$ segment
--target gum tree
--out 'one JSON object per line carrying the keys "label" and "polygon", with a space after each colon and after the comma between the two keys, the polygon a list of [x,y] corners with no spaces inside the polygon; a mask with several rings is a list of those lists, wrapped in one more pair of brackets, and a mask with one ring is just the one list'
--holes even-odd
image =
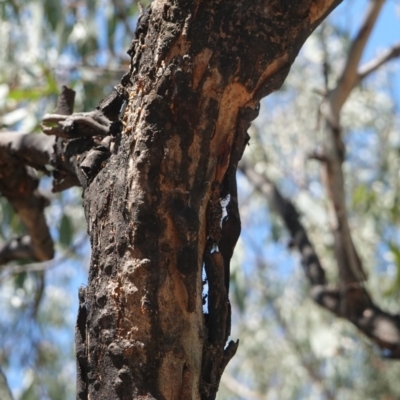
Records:
{"label": "gum tree", "polygon": [[[43,135],[4,133],[0,136],[0,174],[1,190],[25,223],[29,235],[5,244],[2,255],[8,260],[21,256],[43,261],[53,257],[52,243],[43,215],[46,200],[37,192],[37,178],[32,175],[30,168],[42,169],[49,164],[53,165],[54,191],[61,191],[75,185],[82,185],[85,212],[92,251],[88,286],[79,291],[80,304],[76,333],[78,373],[78,398],[115,399],[215,399],[222,372],[237,350],[238,342],[230,341],[229,263],[240,232],[240,219],[237,202],[236,169],[248,140],[247,128],[258,113],[260,99],[280,87],[304,41],[339,1],[335,0],[302,1],[294,4],[283,1],[261,1],[254,3],[239,1],[196,2],[155,0],[141,17],[129,53],[131,60],[130,69],[110,95],[100,103],[96,110],[88,113],[73,114],[74,92],[64,87],[55,112],[43,117]],[[203,269],[208,282],[204,288]]]}

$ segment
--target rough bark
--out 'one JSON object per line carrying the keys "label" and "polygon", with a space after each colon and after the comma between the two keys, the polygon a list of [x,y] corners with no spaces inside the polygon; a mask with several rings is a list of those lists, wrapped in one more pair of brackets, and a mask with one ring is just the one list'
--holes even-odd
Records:
{"label": "rough bark", "polygon": [[[240,231],[235,184],[236,167],[247,141],[246,127],[257,114],[260,99],[280,87],[303,42],[317,25],[339,1],[331,0],[289,2],[283,1],[177,1],[156,0],[141,18],[129,53],[132,58],[131,69],[111,96],[98,107],[112,122],[114,135],[109,146],[110,154],[93,170],[84,192],[84,203],[92,249],[92,255],[88,286],[82,293],[77,327],[78,361],[80,368],[78,379],[78,397],[82,399],[214,399],[223,370],[238,345],[232,341],[224,348],[230,329],[230,309],[228,295],[229,262]],[[204,316],[202,269],[207,274],[209,295]],[[226,215],[221,229],[221,201],[227,197]],[[116,130],[121,103],[123,103],[120,128]],[[86,171],[92,171],[90,162]]]}

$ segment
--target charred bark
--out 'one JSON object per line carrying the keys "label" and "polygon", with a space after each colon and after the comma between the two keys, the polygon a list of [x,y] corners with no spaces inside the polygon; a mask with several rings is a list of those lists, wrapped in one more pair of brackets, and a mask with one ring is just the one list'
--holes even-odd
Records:
{"label": "charred bark", "polygon": [[[86,354],[78,378],[81,398],[106,399],[215,399],[221,374],[238,347],[233,341],[225,348],[230,330],[230,309],[228,295],[229,264],[240,230],[236,190],[236,167],[245,147],[247,127],[256,114],[260,99],[280,87],[302,44],[319,22],[339,1],[302,1],[294,5],[284,1],[262,1],[250,3],[239,1],[199,1],[195,2],[158,0],[141,18],[129,53],[132,58],[130,70],[111,97],[100,104],[99,110],[112,121],[114,143],[86,183],[84,202],[92,249],[91,266],[85,300],[80,309],[85,316],[85,328],[79,325],[80,354]],[[202,272],[204,264],[209,284],[208,311],[204,316],[202,292]],[[227,214],[221,227],[221,202],[224,198],[228,201]]]}

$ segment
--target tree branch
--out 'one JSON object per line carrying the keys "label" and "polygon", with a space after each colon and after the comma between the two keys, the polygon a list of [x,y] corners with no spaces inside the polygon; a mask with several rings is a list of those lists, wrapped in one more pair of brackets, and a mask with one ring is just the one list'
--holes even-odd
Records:
{"label": "tree branch", "polygon": [[387,62],[395,58],[400,57],[400,42],[390,48],[385,50],[382,54],[360,67],[358,71],[357,84],[360,82]]}
{"label": "tree branch", "polygon": [[350,48],[344,69],[339,79],[336,87],[329,92],[321,108],[322,114],[325,121],[324,126],[324,133],[323,152],[321,156],[322,166],[322,181],[325,187],[328,199],[330,225],[334,238],[334,248],[339,270],[339,278],[344,287],[364,281],[366,277],[360,258],[355,248],[352,238],[347,216],[342,165],[345,158],[345,146],[341,135],[340,116],[340,110],[358,81],[358,66],[364,49],[383,4],[384,0],[371,0],[364,20]]}
{"label": "tree branch", "polygon": [[[98,110],[85,113],[76,113],[71,115],[49,114],[45,114],[43,118],[41,127],[43,132],[47,135],[53,135],[69,139],[79,138],[89,136],[89,137],[96,136],[106,136],[109,132],[111,122]],[[51,124],[57,124],[54,126]]]}
{"label": "tree branch", "polygon": [[45,166],[50,163],[50,159],[53,153],[53,148],[55,141],[55,137],[48,137],[44,135],[36,134],[28,134],[10,131],[2,131],[0,134],[0,149],[7,151],[9,155],[12,155],[18,158],[27,165],[39,170],[46,170]]}
{"label": "tree branch", "polygon": [[[6,197],[25,225],[30,236],[34,254],[34,260],[42,261],[51,259],[54,255],[53,243],[44,215],[44,209],[48,204],[48,200],[37,191],[39,181],[32,171],[27,168],[21,163],[20,159],[9,154],[6,147],[0,147],[0,191],[2,195]],[[8,255],[12,254],[9,251]]]}
{"label": "tree branch", "polygon": [[[14,132],[0,132],[0,192],[10,203],[19,216],[26,227],[29,235],[20,238],[12,239],[1,246],[0,251],[0,264],[14,260],[28,258],[37,261],[45,261],[54,258],[54,245],[44,215],[44,209],[48,204],[48,199],[38,192],[39,179],[31,167],[47,172],[46,165],[50,164],[54,157],[54,151],[56,142],[56,138],[37,134],[26,134]],[[72,112],[74,97],[74,92],[64,86],[58,99],[57,112],[61,114]]]}
{"label": "tree branch", "polygon": [[299,219],[299,215],[291,201],[283,197],[275,185],[266,177],[258,173],[248,165],[243,163],[240,169],[253,184],[256,190],[272,202],[273,207],[282,219],[291,235],[291,240],[302,256],[302,263],[311,287],[311,296],[316,303],[340,317],[348,320],[383,350],[388,352],[391,358],[400,359],[400,316],[387,313],[374,304],[367,290],[359,284],[348,285],[344,288],[329,287],[325,279],[325,273],[314,247],[309,240],[305,229]]}
{"label": "tree branch", "polygon": [[[53,258],[54,254],[53,242],[44,215],[44,207],[48,205],[48,200],[37,191],[39,180],[35,173],[29,167],[48,173],[46,166],[51,164],[55,169],[53,173],[53,191],[61,191],[77,185],[83,186],[94,177],[110,154],[111,136],[103,137],[110,133],[111,122],[100,109],[87,113],[72,114],[73,110],[75,92],[64,86],[58,98],[56,109],[54,114],[45,115],[44,120],[43,131],[51,136],[36,134],[27,134],[8,131],[0,133],[0,193],[5,196],[22,220],[28,231],[28,236],[11,239],[0,247],[0,265],[10,261],[28,258],[35,261],[44,261]],[[57,126],[47,126],[55,122]],[[118,100],[117,109],[122,102]],[[92,137],[100,135],[100,139]]]}
{"label": "tree branch", "polygon": [[334,115],[338,115],[343,105],[357,82],[358,73],[357,72],[360,60],[367,42],[377,19],[380,11],[385,0],[371,0],[363,22],[350,48],[344,69],[338,81],[336,88],[330,92],[330,102]]}

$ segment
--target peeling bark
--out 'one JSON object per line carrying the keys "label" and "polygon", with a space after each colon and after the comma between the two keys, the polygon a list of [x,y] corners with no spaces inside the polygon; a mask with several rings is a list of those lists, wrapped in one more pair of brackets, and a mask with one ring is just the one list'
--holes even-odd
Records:
{"label": "peeling bark", "polygon": [[[49,162],[54,168],[53,191],[61,191],[75,185],[83,186],[85,210],[92,250],[88,287],[81,290],[76,331],[78,399],[215,399],[222,373],[237,349],[238,342],[228,341],[230,334],[229,272],[230,262],[241,228],[236,185],[236,170],[248,140],[247,129],[258,112],[260,99],[281,86],[302,44],[323,18],[338,4],[340,0],[303,0],[294,5],[289,2],[275,0],[252,3],[234,0],[214,1],[155,0],[141,17],[130,49],[131,67],[109,97],[102,101],[96,111],[73,115],[74,92],[64,87],[54,114],[44,116],[42,129],[47,135],[0,135],[0,190],[11,202],[27,226],[29,236],[8,243],[0,249],[0,256],[7,260],[27,254],[40,261],[53,258],[53,246],[43,211],[46,201],[37,191],[38,180],[27,166],[45,171]],[[203,270],[208,282],[207,301],[204,305]],[[226,208],[223,215],[222,200]]]}
{"label": "peeling bark", "polygon": [[[92,256],[86,298],[81,308],[86,315],[85,335],[81,335],[80,349],[86,348],[87,360],[77,379],[82,399],[215,399],[222,372],[238,346],[233,341],[225,348],[230,330],[230,309],[228,295],[229,262],[240,231],[240,220],[237,205],[235,172],[246,143],[246,129],[257,112],[260,99],[280,87],[303,42],[339,0],[301,1],[294,4],[284,1],[261,1],[254,3],[239,1],[199,1],[195,2],[156,0],[141,18],[129,53],[132,58],[130,70],[116,90],[125,97],[120,126],[117,121],[121,96],[114,94],[98,107],[114,124],[114,144],[88,182],[84,192],[84,203],[92,249]],[[209,285],[208,311],[204,316],[202,274],[204,263]],[[227,217],[221,226],[221,200],[227,197]]]}

